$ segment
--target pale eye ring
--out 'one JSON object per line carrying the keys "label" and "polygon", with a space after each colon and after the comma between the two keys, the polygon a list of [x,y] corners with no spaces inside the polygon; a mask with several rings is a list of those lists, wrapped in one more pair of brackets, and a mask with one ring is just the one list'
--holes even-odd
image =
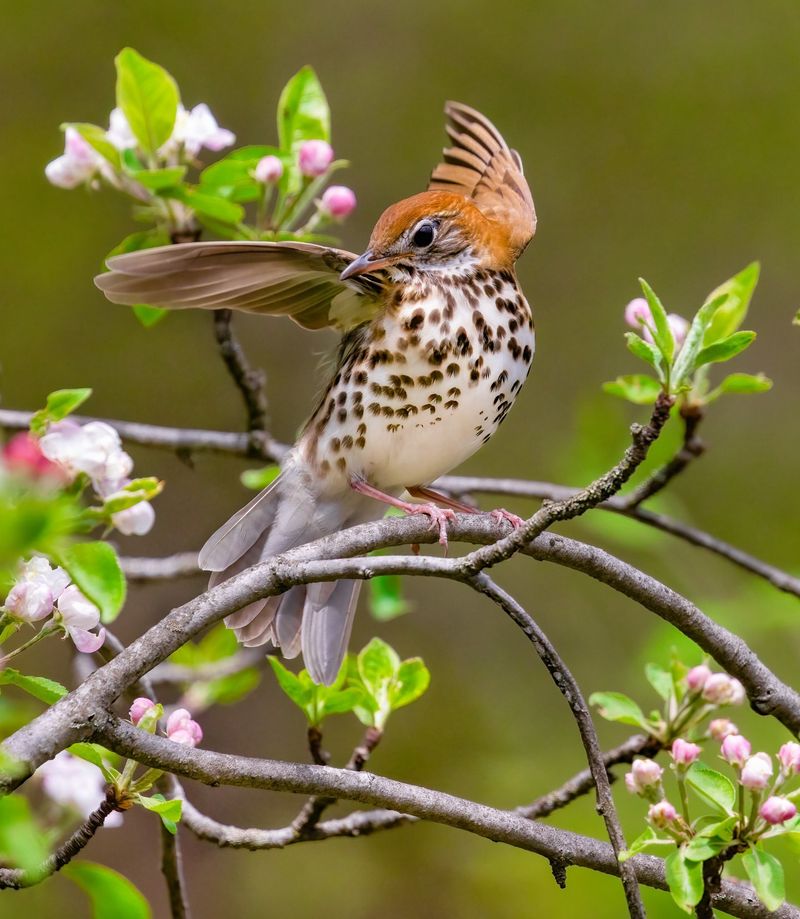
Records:
{"label": "pale eye ring", "polygon": [[424,221],[418,225],[412,236],[412,244],[417,248],[421,249],[428,248],[434,241],[436,234],[436,225],[431,221]]}

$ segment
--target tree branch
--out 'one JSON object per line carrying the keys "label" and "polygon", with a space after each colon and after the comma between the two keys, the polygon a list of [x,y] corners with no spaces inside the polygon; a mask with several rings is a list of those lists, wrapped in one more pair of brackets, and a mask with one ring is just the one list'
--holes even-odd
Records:
{"label": "tree branch", "polygon": [[160,828],[161,832],[161,870],[167,885],[171,915],[172,919],[190,919],[191,915],[184,876],[179,838],[168,831],[162,823]]}

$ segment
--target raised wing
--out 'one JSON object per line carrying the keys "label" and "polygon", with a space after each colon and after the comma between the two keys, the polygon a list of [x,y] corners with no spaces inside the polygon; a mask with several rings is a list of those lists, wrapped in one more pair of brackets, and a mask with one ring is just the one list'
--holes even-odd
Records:
{"label": "raised wing", "polygon": [[187,243],[148,249],[112,257],[107,262],[109,271],[96,277],[94,282],[112,302],[127,305],[146,304],[171,309],[208,309],[229,308],[248,312],[287,316],[308,330],[332,327],[345,331],[369,319],[376,311],[381,287],[379,279],[369,275],[361,275],[346,282],[339,281],[339,275],[356,256],[346,251],[298,242],[224,241]]}
{"label": "raised wing", "polygon": [[486,216],[507,226],[511,232],[510,243],[521,253],[533,236],[536,228],[536,216],[532,196],[523,172],[522,162],[517,152],[509,148],[502,136],[488,119],[475,110],[459,103],[449,102],[444,106],[448,120],[446,131],[454,146],[444,149],[443,161],[434,169],[428,186],[428,190],[455,192],[469,197]]}

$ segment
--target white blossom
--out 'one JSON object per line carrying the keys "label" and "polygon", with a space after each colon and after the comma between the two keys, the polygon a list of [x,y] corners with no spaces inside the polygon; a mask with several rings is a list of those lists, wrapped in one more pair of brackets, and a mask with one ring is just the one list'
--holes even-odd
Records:
{"label": "white blossom", "polygon": [[74,188],[90,180],[98,173],[105,162],[103,158],[74,128],[68,127],[65,132],[65,145],[64,154],[47,164],[45,171],[47,179],[54,185],[68,189]]}
{"label": "white blossom", "polygon": [[78,650],[87,653],[92,653],[98,650],[103,644],[105,640],[105,629],[101,628],[98,634],[90,631],[100,624],[100,611],[74,584],[65,590],[58,599],[57,605],[59,617],[67,632]]}
{"label": "white blossom", "polygon": [[[35,774],[41,780],[44,793],[52,800],[62,806],[77,811],[83,819],[88,818],[99,806],[105,798],[105,781],[101,772],[97,767],[65,751],[61,751],[51,760],[39,767]],[[122,822],[122,814],[115,811],[108,815],[103,825],[107,827],[119,826]]]}

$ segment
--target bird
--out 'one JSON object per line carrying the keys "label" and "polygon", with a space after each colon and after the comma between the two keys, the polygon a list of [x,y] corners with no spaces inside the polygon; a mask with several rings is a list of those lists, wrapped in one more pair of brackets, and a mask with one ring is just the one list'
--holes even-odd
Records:
{"label": "bird", "polygon": [[[391,205],[380,215],[362,255],[305,242],[200,241],[160,247],[111,257],[95,282],[111,302],[126,305],[145,303],[169,309],[230,309],[290,318],[306,329],[334,328],[342,334],[333,373],[275,480],[210,537],[198,555],[200,567],[211,572],[211,587],[265,559],[351,526],[380,518],[389,504],[409,514],[426,514],[446,549],[448,524],[456,511],[479,512],[429,488],[436,479],[462,463],[490,439],[510,411],[529,373],[535,344],[532,312],[517,279],[514,265],[536,232],[536,211],[520,158],[486,117],[464,104],[445,104],[447,146],[424,191]],[[361,581],[346,579],[293,586],[281,594],[251,603],[225,618],[243,646],[273,646],[289,659],[302,653],[306,670],[316,683],[329,685],[336,679],[348,645]],[[518,527],[521,519],[499,508],[489,513]]]}

